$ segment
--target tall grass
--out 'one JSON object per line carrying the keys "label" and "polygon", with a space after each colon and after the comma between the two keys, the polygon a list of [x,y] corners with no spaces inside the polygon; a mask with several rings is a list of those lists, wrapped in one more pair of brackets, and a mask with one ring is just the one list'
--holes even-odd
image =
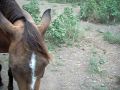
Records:
{"label": "tall grass", "polygon": [[112,44],[120,44],[120,33],[115,34],[115,33],[110,32],[106,32],[105,34],[104,32],[104,40],[107,41]]}

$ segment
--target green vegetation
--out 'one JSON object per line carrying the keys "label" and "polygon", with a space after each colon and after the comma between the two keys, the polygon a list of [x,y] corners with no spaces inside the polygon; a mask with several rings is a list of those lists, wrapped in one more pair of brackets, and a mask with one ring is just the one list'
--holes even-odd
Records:
{"label": "green vegetation", "polygon": [[[77,22],[79,22],[76,16],[73,15],[73,10],[70,8],[65,8],[63,13],[56,18],[52,23],[52,24],[47,32],[46,37],[47,37],[47,41],[48,40],[55,45],[59,46],[61,44],[73,44],[76,40],[77,42],[79,38],[80,40],[80,36],[82,38],[84,35],[84,31],[79,29],[79,25],[78,25],[79,23]],[[78,33],[82,33],[81,35]]]}
{"label": "green vegetation", "polygon": [[81,18],[79,19],[92,21],[94,22],[107,23],[111,23],[120,22],[120,0],[86,0],[80,4],[80,9],[81,9],[79,17]]}
{"label": "green vegetation", "polygon": [[31,1],[27,4],[23,5],[23,9],[24,9],[28,12],[30,13],[33,18],[33,20],[37,23],[39,23],[41,19],[40,19],[39,15],[40,16],[39,3],[38,1],[40,0],[29,0]]}
{"label": "green vegetation", "polygon": [[63,3],[77,3],[81,1],[82,0],[47,0],[50,2]]}
{"label": "green vegetation", "polygon": [[[54,20],[49,28],[49,30],[47,30],[46,36],[46,40],[49,45],[49,49],[55,49],[52,47],[58,46],[62,44],[69,44],[71,45],[76,41],[84,36],[84,30],[79,29],[79,25],[78,25],[79,23],[77,22],[79,22],[77,17],[74,15],[73,14],[73,10],[70,8],[65,8],[63,13],[60,15]],[[23,5],[23,8],[31,14],[36,23],[39,23],[40,21],[39,13],[40,15],[39,5],[37,0],[31,0],[30,3],[29,3],[25,5]]]}
{"label": "green vegetation", "polygon": [[[89,82],[89,88],[87,87],[86,86],[85,90],[108,90],[109,89],[107,85],[106,84],[106,79],[108,75],[107,72],[103,67],[104,65],[107,61],[104,55],[104,54],[101,53],[101,54],[97,52],[97,49],[93,47],[91,51],[91,55],[88,67],[88,71],[90,75],[90,79],[93,81],[86,81],[88,82],[84,84],[88,84]],[[99,79],[94,79],[96,78],[96,76],[101,78],[101,81],[97,80]]]}
{"label": "green vegetation", "polygon": [[102,68],[102,64],[103,66],[106,62],[105,56],[104,58],[101,54],[100,56],[94,48],[92,51],[92,53],[89,64],[89,71],[90,73],[103,75],[104,74],[104,70]]}
{"label": "green vegetation", "polygon": [[120,33],[115,34],[115,33],[110,32],[106,32],[105,34],[104,32],[104,40],[107,41],[112,44],[120,44]]}
{"label": "green vegetation", "polygon": [[49,2],[64,3],[70,3],[74,5],[76,2],[76,5],[80,5],[80,11],[79,18],[83,20],[88,21],[94,22],[101,23],[111,24],[120,22],[120,0],[48,0]]}

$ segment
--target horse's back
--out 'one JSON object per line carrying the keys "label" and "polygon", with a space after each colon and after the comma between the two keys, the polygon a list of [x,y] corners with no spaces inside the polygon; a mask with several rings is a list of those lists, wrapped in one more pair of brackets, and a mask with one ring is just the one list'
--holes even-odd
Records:
{"label": "horse's back", "polygon": [[[2,30],[0,30],[0,53],[8,53],[10,42],[10,35],[6,32],[5,32]],[[23,14],[28,21],[34,24],[35,24],[34,21],[31,16],[28,12],[22,9]],[[14,24],[16,22],[15,20]]]}
{"label": "horse's back", "polygon": [[[0,53],[8,53],[10,42],[10,35],[6,32],[4,32],[4,31],[0,29]],[[33,22],[33,20],[29,13],[27,11],[23,10],[23,12],[26,18],[31,22]],[[14,24],[16,22],[15,20]]]}
{"label": "horse's back", "polygon": [[1,30],[0,31],[0,53],[7,53],[9,49],[10,41],[10,35],[9,34],[4,32]]}

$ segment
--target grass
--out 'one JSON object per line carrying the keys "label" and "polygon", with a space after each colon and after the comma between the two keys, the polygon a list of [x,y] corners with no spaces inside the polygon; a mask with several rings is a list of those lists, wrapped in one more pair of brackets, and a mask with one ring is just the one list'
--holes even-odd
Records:
{"label": "grass", "polygon": [[49,2],[56,3],[77,3],[81,1],[82,0],[48,0]]}
{"label": "grass", "polygon": [[99,55],[96,50],[97,49],[93,48],[92,51],[91,57],[89,63],[89,72],[92,74],[96,74],[103,75],[105,73],[105,69],[104,71],[102,67],[106,62],[106,60],[104,56],[103,55]]}
{"label": "grass", "polygon": [[104,40],[109,42],[111,44],[120,44],[120,33],[116,33],[116,34],[111,32],[108,32],[104,33]]}
{"label": "grass", "polygon": [[[104,64],[107,62],[107,61],[104,55],[97,52],[97,49],[93,47],[91,50],[91,56],[89,62],[88,69],[89,75],[90,75],[88,80],[87,81],[83,83],[83,87],[84,89],[82,90],[109,90],[107,85],[106,82],[107,75],[107,71],[103,69]],[[102,80],[100,82],[98,79],[98,77]],[[94,78],[96,78],[97,76],[97,79]]]}
{"label": "grass", "polygon": [[25,9],[28,13],[29,12],[33,18],[33,19],[38,25],[40,23],[41,19],[41,17],[39,17],[40,15],[39,2],[38,0],[30,0],[30,2],[29,3],[22,6],[24,10]]}

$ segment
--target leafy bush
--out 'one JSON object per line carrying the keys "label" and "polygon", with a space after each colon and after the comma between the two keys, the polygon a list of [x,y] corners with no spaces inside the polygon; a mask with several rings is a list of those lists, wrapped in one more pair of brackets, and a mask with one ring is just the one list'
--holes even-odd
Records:
{"label": "leafy bush", "polygon": [[85,0],[82,4],[81,2],[80,9],[81,9],[80,14],[80,18],[84,20],[88,20],[98,22],[105,23],[116,22],[120,21],[120,0]]}
{"label": "leafy bush", "polygon": [[40,16],[39,18],[40,14],[39,5],[38,0],[30,0],[30,3],[23,5],[23,9],[24,9],[28,12],[30,13],[33,18],[33,20],[37,23],[41,22],[40,21]]}
{"label": "leafy bush", "polygon": [[112,44],[120,44],[120,33],[115,34],[110,32],[106,32],[105,34],[104,32],[104,40],[105,40]]}
{"label": "leafy bush", "polygon": [[65,8],[63,13],[56,18],[52,23],[52,24],[49,29],[51,29],[47,31],[47,35],[46,35],[48,40],[54,44],[58,46],[61,44],[67,43],[65,44],[72,43],[78,39],[79,31],[78,29],[80,29],[76,26],[78,26],[78,22],[77,24],[78,20],[77,17],[73,15],[73,10],[70,8]]}

